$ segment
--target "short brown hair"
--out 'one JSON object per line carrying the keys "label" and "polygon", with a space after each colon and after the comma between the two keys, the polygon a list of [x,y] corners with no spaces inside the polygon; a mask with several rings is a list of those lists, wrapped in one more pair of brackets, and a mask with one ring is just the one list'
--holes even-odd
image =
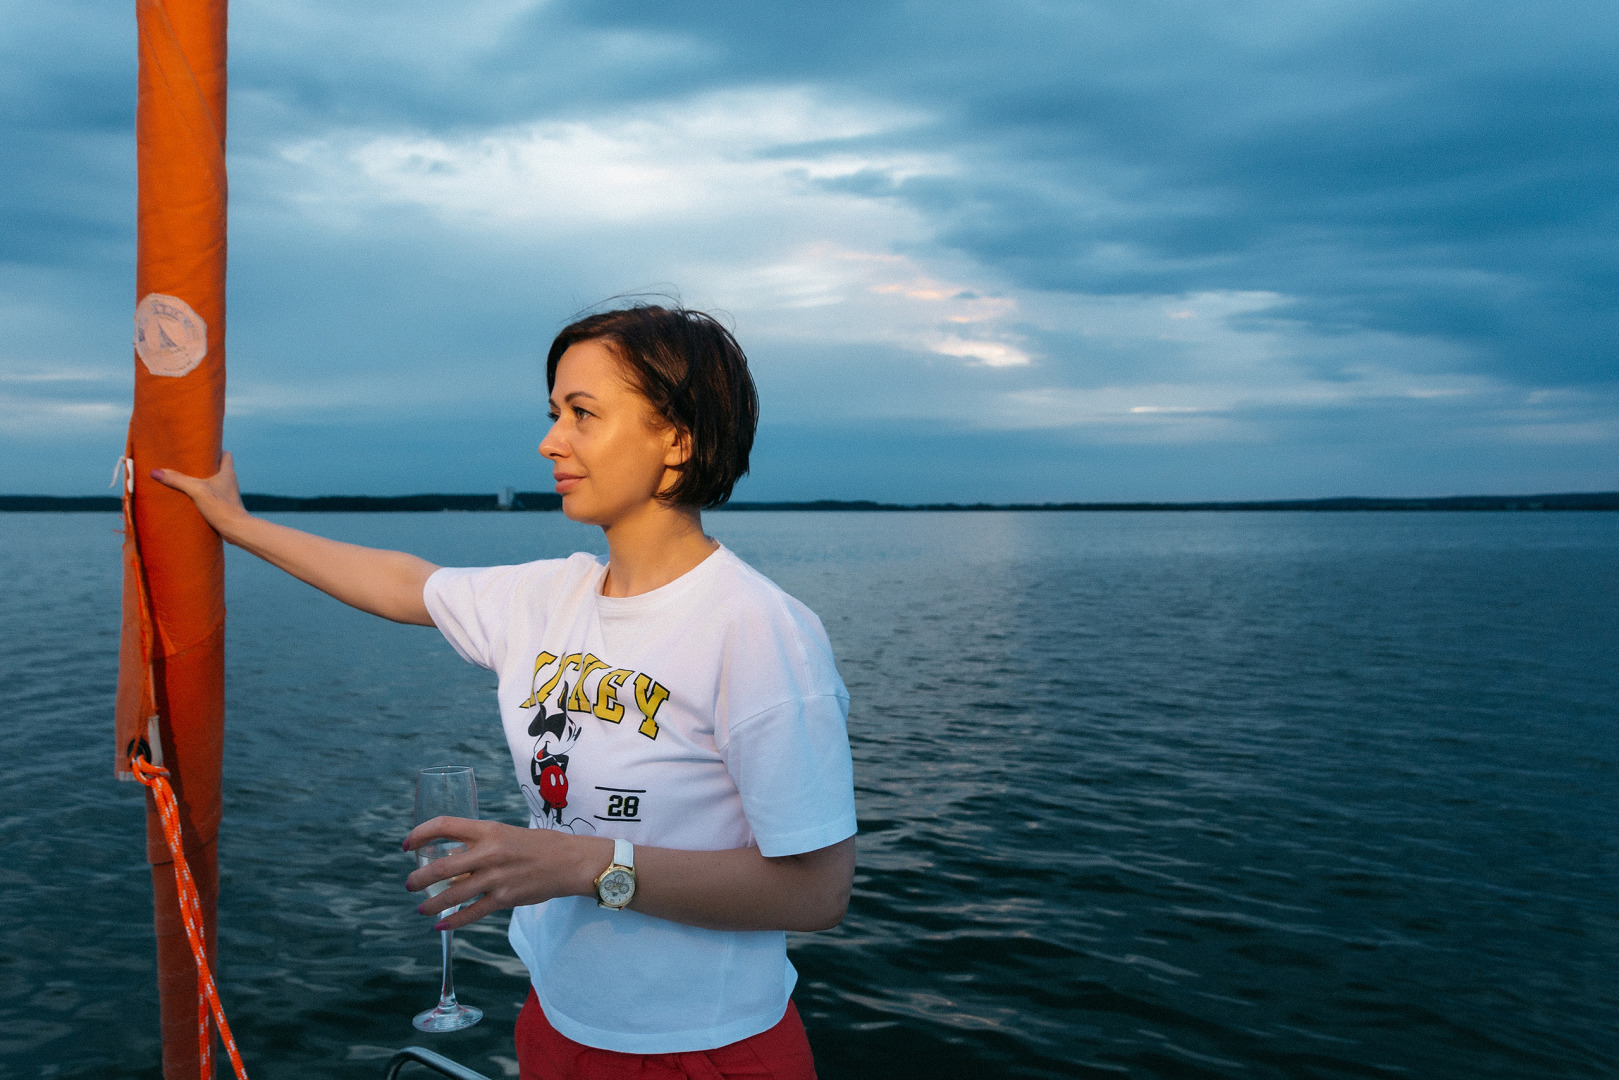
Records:
{"label": "short brown hair", "polygon": [[744,353],[731,332],[708,314],[684,308],[639,304],[629,308],[592,315],[571,323],[555,337],[547,357],[547,391],[554,389],[558,361],[570,346],[592,340],[608,341],[635,386],[664,420],[690,438],[690,454],[675,485],[657,495],[663,501],[706,509],[727,502],[735,483],[747,472],[758,416],[758,397]]}

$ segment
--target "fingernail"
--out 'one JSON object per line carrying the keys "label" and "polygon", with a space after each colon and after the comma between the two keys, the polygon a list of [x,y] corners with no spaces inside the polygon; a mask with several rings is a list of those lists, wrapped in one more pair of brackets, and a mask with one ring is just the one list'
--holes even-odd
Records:
{"label": "fingernail", "polygon": [[401,848],[404,852],[409,850],[409,840],[408,836],[402,841]]}
{"label": "fingernail", "polygon": [[435,923],[433,929],[436,931],[442,931],[450,929],[446,919],[437,923]]}
{"label": "fingernail", "polygon": [[427,914],[423,909],[425,906],[425,902],[424,902],[418,906],[417,910],[418,914]]}

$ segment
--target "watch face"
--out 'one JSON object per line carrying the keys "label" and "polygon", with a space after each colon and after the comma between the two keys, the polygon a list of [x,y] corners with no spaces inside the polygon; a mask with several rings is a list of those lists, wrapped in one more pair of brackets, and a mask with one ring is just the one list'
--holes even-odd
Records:
{"label": "watch face", "polygon": [[630,873],[620,868],[606,874],[599,883],[598,890],[601,901],[612,906],[621,906],[629,901],[634,892],[634,879]]}

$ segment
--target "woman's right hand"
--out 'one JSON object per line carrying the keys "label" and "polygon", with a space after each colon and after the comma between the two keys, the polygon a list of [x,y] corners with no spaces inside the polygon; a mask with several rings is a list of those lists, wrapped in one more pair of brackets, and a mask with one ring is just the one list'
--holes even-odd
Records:
{"label": "woman's right hand", "polygon": [[223,536],[227,531],[229,524],[248,515],[241,498],[238,479],[235,472],[232,455],[227,451],[222,454],[219,471],[206,479],[195,477],[169,469],[157,468],[150,471],[151,478],[190,496],[207,523]]}

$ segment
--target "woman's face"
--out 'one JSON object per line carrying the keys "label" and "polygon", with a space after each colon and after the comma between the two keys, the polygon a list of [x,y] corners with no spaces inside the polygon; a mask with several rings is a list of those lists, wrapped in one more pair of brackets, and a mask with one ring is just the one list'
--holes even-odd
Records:
{"label": "woman's face", "polygon": [[663,421],[642,394],[625,377],[620,361],[605,342],[591,339],[569,347],[558,362],[550,403],[553,425],[537,449],[553,463],[555,489],[563,498],[563,512],[572,520],[609,527],[632,516],[661,508],[654,495],[676,479],[675,467],[687,456],[677,430]]}

